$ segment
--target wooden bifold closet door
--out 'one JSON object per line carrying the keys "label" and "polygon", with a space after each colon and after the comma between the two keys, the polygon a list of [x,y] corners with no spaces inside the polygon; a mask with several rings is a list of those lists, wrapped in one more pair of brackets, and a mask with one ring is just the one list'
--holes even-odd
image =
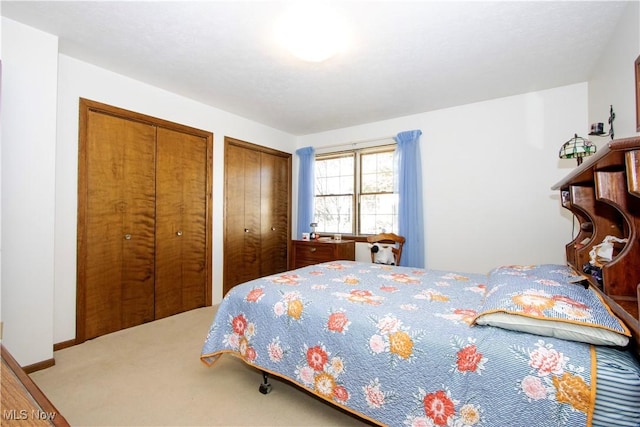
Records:
{"label": "wooden bifold closet door", "polygon": [[262,275],[278,273],[288,269],[288,251],[290,220],[290,196],[291,172],[290,157],[262,152],[261,157],[260,201],[261,223],[261,243],[260,247]]}
{"label": "wooden bifold closet door", "polygon": [[236,145],[225,143],[225,211],[224,220],[225,224],[224,247],[224,295],[235,285],[256,278],[260,276],[260,245],[261,241],[260,232],[260,152]]}
{"label": "wooden bifold closet door", "polygon": [[87,206],[86,225],[84,237],[86,241],[85,250],[84,280],[86,287],[85,307],[86,337],[90,338],[146,322],[154,319],[154,306],[148,302],[154,299],[155,205],[155,128],[146,124],[131,122],[90,110],[88,119],[90,130],[87,140]]}
{"label": "wooden bifold closet door", "polygon": [[[206,281],[206,254],[205,250],[207,226],[206,219],[206,165],[202,160],[206,158],[207,151],[206,140],[200,137],[158,127],[157,140],[156,223],[155,303],[155,318],[161,318],[205,305],[205,295],[202,284]],[[177,282],[183,286],[176,286]]]}
{"label": "wooden bifold closet door", "polygon": [[224,254],[223,291],[224,295],[235,285],[260,277],[285,271],[288,267],[288,251],[290,232],[291,178],[291,154],[231,138],[225,136]]}
{"label": "wooden bifold closet door", "polygon": [[211,206],[212,134],[87,100],[80,100],[79,182],[78,207],[78,253],[76,343],[88,339],[178,313],[211,304]]}

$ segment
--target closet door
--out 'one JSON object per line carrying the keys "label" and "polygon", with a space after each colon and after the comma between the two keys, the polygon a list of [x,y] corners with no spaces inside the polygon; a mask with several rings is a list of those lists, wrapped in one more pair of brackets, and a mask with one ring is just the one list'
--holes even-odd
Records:
{"label": "closet door", "polygon": [[206,247],[207,235],[207,142],[206,138],[160,127],[157,131],[156,194],[156,226],[155,315],[156,319],[204,306],[205,304],[207,254]]}
{"label": "closet door", "polygon": [[290,174],[291,167],[290,158],[268,153],[261,153],[261,209],[261,276],[279,273],[287,270],[289,225]]}
{"label": "closet door", "polygon": [[79,212],[79,221],[84,221],[83,235],[79,236],[79,282],[84,286],[79,286],[79,292],[85,293],[78,299],[85,305],[79,309],[84,310],[84,338],[87,339],[153,320],[154,316],[155,186],[155,127],[148,124],[116,117],[99,112],[89,111],[86,124],[88,130],[82,171],[87,176],[78,176],[87,191],[83,195],[86,199],[83,204],[86,210]]}
{"label": "closet door", "polygon": [[290,229],[291,179],[291,154],[227,137],[225,141],[224,252],[223,293],[225,294],[235,285],[267,275],[287,271]]}
{"label": "closet door", "polygon": [[78,186],[78,258],[77,268],[76,343],[102,335],[212,303],[212,165],[213,133],[81,98],[80,102]]}
{"label": "closet door", "polygon": [[260,193],[260,184],[261,176],[260,169],[261,159],[260,152],[231,143],[225,143],[225,214],[223,294],[227,293],[232,287],[240,283],[260,277],[261,226],[260,207],[261,200]]}

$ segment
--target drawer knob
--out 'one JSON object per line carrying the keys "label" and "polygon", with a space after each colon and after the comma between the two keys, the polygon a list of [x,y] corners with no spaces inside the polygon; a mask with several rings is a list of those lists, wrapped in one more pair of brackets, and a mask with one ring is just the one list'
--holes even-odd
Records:
{"label": "drawer knob", "polygon": [[314,252],[318,249],[314,247],[313,247],[311,249],[310,247],[310,252]]}

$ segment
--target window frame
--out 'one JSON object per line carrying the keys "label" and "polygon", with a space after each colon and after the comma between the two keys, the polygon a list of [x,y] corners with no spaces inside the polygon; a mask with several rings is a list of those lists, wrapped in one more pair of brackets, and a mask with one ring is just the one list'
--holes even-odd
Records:
{"label": "window frame", "polygon": [[[339,193],[326,195],[326,197],[343,196],[351,196],[352,222],[353,223],[351,233],[342,233],[343,236],[347,236],[352,239],[366,241],[366,237],[372,235],[368,233],[362,233],[361,228],[361,197],[364,195],[374,195],[397,194],[397,189],[395,183],[392,191],[374,192],[363,193],[362,188],[363,183],[362,174],[362,156],[364,155],[388,152],[393,153],[397,150],[397,143],[393,142],[388,144],[359,148],[320,153],[315,154],[315,160],[329,160],[349,156],[353,156],[354,161],[353,180],[353,193]],[[318,235],[330,236],[336,232],[319,232]],[[325,196],[316,194],[314,181],[314,205],[317,198]],[[394,181],[397,173],[394,166]],[[390,230],[387,232],[394,232]]]}

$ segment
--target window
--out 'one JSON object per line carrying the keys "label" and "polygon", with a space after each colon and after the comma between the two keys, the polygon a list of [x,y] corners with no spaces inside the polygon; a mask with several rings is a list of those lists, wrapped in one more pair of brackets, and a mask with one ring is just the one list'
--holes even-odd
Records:
{"label": "window", "polygon": [[398,232],[397,215],[398,196],[395,190],[395,163],[394,159],[395,145],[317,155],[315,165],[315,220],[318,224],[317,232],[321,233],[364,234],[376,234],[382,232]]}

